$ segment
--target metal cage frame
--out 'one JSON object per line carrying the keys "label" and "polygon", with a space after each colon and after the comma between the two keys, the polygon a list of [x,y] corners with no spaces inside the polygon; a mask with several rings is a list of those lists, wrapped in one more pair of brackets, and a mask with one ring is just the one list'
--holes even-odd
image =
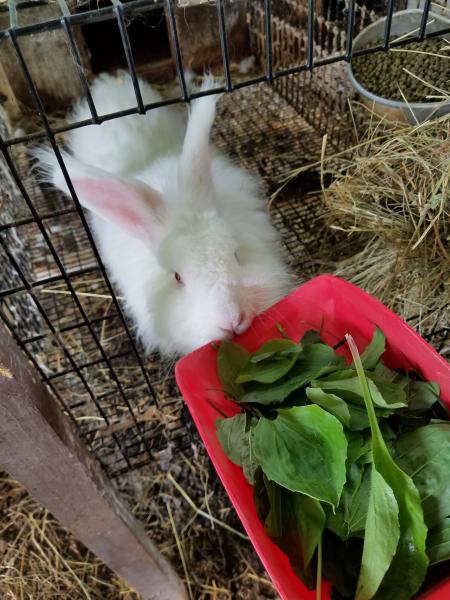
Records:
{"label": "metal cage frame", "polygon": [[[146,392],[157,406],[159,401],[137,343],[134,339],[115,293],[64,163],[56,136],[68,130],[114,119],[133,114],[143,114],[158,107],[188,102],[201,96],[233,91],[263,82],[271,83],[287,76],[317,69],[324,65],[342,61],[349,62],[353,56],[376,52],[437,36],[450,33],[450,27],[436,32],[427,32],[427,22],[432,0],[425,0],[420,29],[416,36],[394,41],[390,40],[391,28],[395,5],[394,0],[386,0],[386,24],[383,44],[354,52],[352,46],[357,6],[356,0],[350,0],[344,12],[347,22],[347,39],[345,53],[314,61],[314,32],[315,0],[307,0],[307,57],[305,63],[277,70],[273,65],[272,6],[270,0],[262,0],[265,13],[266,64],[263,75],[235,82],[230,71],[230,57],[225,20],[226,2],[222,0],[216,2],[225,85],[216,89],[189,94],[184,74],[182,50],[177,30],[174,0],[154,3],[150,0],[111,0],[111,5],[96,9],[72,13],[66,0],[57,0],[62,17],[22,26],[18,24],[19,9],[36,3],[8,0],[9,28],[0,31],[0,40],[7,39],[13,48],[21,71],[38,111],[42,126],[41,131],[9,138],[0,137],[0,149],[11,175],[31,214],[29,218],[0,224],[0,245],[17,274],[21,284],[0,291],[0,300],[21,292],[29,294],[49,331],[59,343],[70,366],[69,370],[76,374],[107,425],[110,419],[83,374],[86,364],[78,365],[59,335],[66,330],[57,328],[35,292],[37,286],[64,280],[82,320],[70,328],[86,326],[100,354],[98,361],[105,362],[111,378],[135,428],[136,442],[125,447],[114,431],[111,436],[126,464],[112,475],[139,467],[153,458],[153,450],[135,413],[110,357],[105,352],[95,328],[96,322],[89,318],[72,283],[73,277],[97,269],[105,282],[116,312],[144,381]],[[21,37],[32,33],[49,31],[55,29],[63,30],[91,115],[90,119],[53,128],[20,46]],[[98,114],[91,95],[88,81],[83,69],[73,30],[74,26],[106,20],[114,19],[118,25],[136,99],[136,107],[104,115]],[[145,11],[157,8],[166,10],[174,52],[175,65],[179,83],[179,96],[150,104],[143,103],[126,21]],[[12,146],[46,139],[51,145],[68,186],[74,205],[55,214],[39,214],[24,184],[11,152]],[[79,216],[96,259],[97,267],[68,272],[60,258],[45,224],[46,219],[74,213]],[[9,248],[5,234],[12,229],[29,224],[35,224],[46,243],[49,251],[61,274],[31,282]],[[54,383],[55,377],[43,370],[28,347],[48,333],[23,339],[0,308],[0,316],[20,346],[58,400],[63,410],[75,421],[70,408]],[[135,462],[129,457],[135,457],[133,446],[137,448],[140,459]]]}

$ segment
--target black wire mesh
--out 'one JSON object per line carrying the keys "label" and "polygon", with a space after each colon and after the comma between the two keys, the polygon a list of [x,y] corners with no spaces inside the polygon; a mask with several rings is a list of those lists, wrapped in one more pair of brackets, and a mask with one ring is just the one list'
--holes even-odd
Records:
{"label": "black wire mesh", "polygon": [[[260,0],[247,3],[251,46],[261,68],[257,74],[235,77],[232,71],[226,17],[229,1],[217,0],[216,7],[225,85],[212,91],[189,94],[184,71],[183,50],[177,30],[176,1],[114,0],[96,3],[58,0],[59,16],[41,21],[22,22],[21,11],[43,3],[10,1],[0,5],[0,16],[7,17],[7,24],[0,29],[0,43],[9,45],[40,120],[33,132],[15,132],[4,126],[0,133],[4,189],[0,230],[0,259],[3,265],[0,286],[0,316],[109,474],[113,476],[146,463],[163,447],[186,448],[191,441],[190,431],[168,366],[155,357],[145,360],[106,271],[62,159],[59,135],[68,130],[150,110],[163,105],[182,103],[204,94],[234,91],[222,101],[214,134],[216,144],[250,170],[257,171],[273,192],[292,165],[320,156],[321,134],[327,131],[336,147],[348,143],[347,99],[351,94],[340,67],[352,58],[352,41],[356,33],[376,17],[388,15],[383,44],[357,53],[385,50],[394,45],[450,32],[450,27],[430,34],[426,28],[431,2],[426,0],[419,32],[399,42],[390,40],[391,16],[405,4],[391,0],[386,3],[303,0]],[[63,33],[82,95],[86,98],[92,118],[79,122],[54,124],[23,51],[22,41],[26,36],[54,32]],[[137,105],[109,114],[99,114],[93,101],[74,29],[102,22],[116,22],[126,63],[131,78]],[[172,43],[174,68],[178,78],[178,92],[163,101],[147,105],[143,102],[129,25],[143,13],[158,12],[164,17]],[[294,193],[286,192],[279,200],[272,214],[275,225],[281,230],[291,262],[305,276],[315,274],[312,257],[320,242],[311,232],[318,208],[318,196],[306,193],[318,187],[317,173],[312,173]],[[51,144],[68,185],[73,202],[39,186],[34,178],[26,151],[27,144],[45,139]],[[430,338],[441,351],[448,344],[450,330],[442,328],[430,332]]]}

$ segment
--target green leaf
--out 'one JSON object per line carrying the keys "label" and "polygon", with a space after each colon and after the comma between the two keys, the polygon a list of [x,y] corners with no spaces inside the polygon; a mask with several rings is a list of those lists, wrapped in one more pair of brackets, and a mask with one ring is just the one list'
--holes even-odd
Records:
{"label": "green leaf", "polygon": [[[405,390],[401,386],[394,382],[385,381],[369,373],[367,375],[370,381],[369,386],[371,392],[375,397],[374,404],[379,407],[384,408],[396,409],[408,406],[407,405],[407,399]],[[376,392],[377,391],[381,394],[382,400],[381,400]]]}
{"label": "green leaf", "polygon": [[426,426],[430,423],[430,413],[421,411],[414,412],[404,409],[396,412],[395,418],[396,426],[398,431],[398,435],[406,433],[417,429],[418,428]]}
{"label": "green leaf", "polygon": [[385,351],[385,337],[382,331],[377,327],[374,333],[371,341],[364,351],[361,356],[361,361],[365,369],[374,369],[379,361],[381,356]]}
{"label": "green leaf", "polygon": [[271,481],[264,475],[262,470],[259,466],[255,475],[255,484],[253,490],[255,506],[259,519],[264,525],[267,532],[288,557],[294,570],[309,587],[313,580],[308,568],[322,533],[325,521],[325,514],[319,502],[301,494],[291,492]]}
{"label": "green leaf", "polygon": [[256,364],[260,362],[265,361],[270,358],[275,357],[286,357],[292,354],[297,355],[301,349],[301,346],[296,344],[290,340],[286,340],[273,340],[272,342],[268,342],[264,347],[266,347],[269,345],[274,346],[273,342],[282,342],[282,344],[277,344],[276,347],[281,346],[281,349],[266,350],[264,353],[261,349],[257,351],[250,356],[250,363]]}
{"label": "green leaf", "polygon": [[248,417],[244,414],[238,414],[225,419],[217,419],[216,423],[218,439],[225,453],[231,461],[241,467],[247,480],[252,484],[254,483],[254,474],[257,467],[257,464],[253,448],[253,443],[254,431],[253,427],[255,420],[248,423]]}
{"label": "green leaf", "polygon": [[307,569],[313,557],[321,538],[325,523],[325,513],[319,501],[299,493],[295,493],[284,490],[283,495],[283,507],[285,519],[284,531],[284,535],[295,537],[296,543],[304,569]]}
{"label": "green leaf", "polygon": [[241,464],[241,454],[247,450],[243,444],[246,428],[246,415],[241,413],[224,419],[216,419],[217,436],[225,453],[232,462],[239,465]]}
{"label": "green leaf", "polygon": [[[373,463],[374,467],[393,492],[399,508],[400,537],[396,553],[375,597],[380,599],[385,598],[394,598],[398,600],[409,600],[420,587],[424,579],[428,564],[428,560],[425,550],[425,542],[427,530],[424,520],[419,493],[411,478],[399,468],[390,455],[379,428],[367,381],[356,346],[351,336],[346,335],[351,350],[354,362],[364,393],[364,400],[369,417],[372,436],[372,443]],[[366,535],[364,546],[369,543]],[[366,552],[370,552],[369,546]]]}
{"label": "green leaf", "polygon": [[427,553],[431,565],[450,560],[450,515],[428,532],[427,541]]}
{"label": "green leaf", "polygon": [[370,439],[358,432],[350,431],[345,432],[348,441],[347,458],[347,466],[357,462],[358,460],[368,452],[371,447]]}
{"label": "green leaf", "polygon": [[271,357],[276,353],[273,351],[269,352],[267,352],[259,354],[252,355],[250,358],[250,362],[254,364],[258,364],[257,363],[267,359]]}
{"label": "green leaf", "polygon": [[[321,381],[325,382],[332,381],[340,381],[350,379],[354,379],[356,376],[354,369],[350,368],[345,368],[345,366],[335,373],[321,378]],[[360,403],[363,404],[362,400]]]}
{"label": "green leaf", "polygon": [[301,339],[301,343],[303,346],[311,344],[320,344],[324,345],[323,341],[322,340],[318,331],[314,330],[306,330]]}
{"label": "green leaf", "polygon": [[411,380],[409,376],[397,372],[385,366],[383,363],[379,362],[371,373],[366,373],[367,376],[371,378],[375,381],[380,380],[384,380],[385,382],[389,382],[394,383],[402,389],[404,389],[407,393],[407,391],[412,380]]}
{"label": "green leaf", "polygon": [[[371,465],[364,465],[362,468],[362,476],[359,481],[352,491],[351,499],[347,499],[345,509],[345,521],[348,531],[347,536],[351,536],[364,531],[368,510],[370,495],[371,473],[372,468]],[[352,465],[352,467],[361,467],[360,465]]]}
{"label": "green leaf", "polygon": [[313,557],[321,538],[325,522],[325,513],[319,501],[304,495],[296,493],[291,493],[293,508],[293,514],[295,518],[295,526],[300,544],[302,561],[305,569],[308,567]]}
{"label": "green leaf", "polygon": [[256,473],[254,491],[254,501],[258,516],[265,527],[267,533],[288,557],[294,571],[305,583],[308,587],[312,587],[314,580],[310,564],[322,534],[325,521],[325,514],[319,502],[301,494],[291,492],[275,483],[268,480],[259,467]]}
{"label": "green leaf", "polygon": [[250,390],[243,395],[241,399],[242,403],[256,403],[264,405],[269,405],[278,404],[282,402],[293,392],[308,384],[309,377],[302,374],[288,379],[282,379],[270,386],[258,384],[253,385]]}
{"label": "green leaf", "polygon": [[318,388],[306,388],[306,395],[311,402],[320,406],[332,414],[341,421],[344,425],[348,427],[350,423],[350,413],[346,402],[333,394],[329,394]]}
{"label": "green leaf", "polygon": [[271,386],[255,383],[245,386],[246,392],[241,398],[241,401],[247,403],[257,403],[265,405],[277,404],[282,402],[293,392],[309,384],[312,379],[316,379],[326,374],[334,373],[345,364],[345,360],[339,356],[329,347],[323,344],[308,344],[302,348],[297,357],[296,363],[286,376],[280,379]]}
{"label": "green leaf", "polygon": [[357,405],[352,404],[348,404],[348,408],[350,416],[349,430],[354,431],[361,431],[369,428],[370,426],[369,420],[367,415],[367,411],[362,407]]}
{"label": "green leaf", "polygon": [[224,340],[220,345],[217,357],[217,363],[218,373],[222,388],[228,397],[238,400],[243,393],[243,388],[235,383],[237,376],[247,363],[249,359],[250,355],[248,351],[240,345],[228,340]]}
{"label": "green leaf", "polygon": [[[350,600],[354,600],[359,571],[359,567],[361,563],[362,549],[363,540],[358,538],[350,538],[346,541],[341,540],[329,530],[325,529],[323,539],[323,575],[334,587],[330,598],[342,600],[344,598]],[[334,593],[336,589],[338,593]]]}
{"label": "green leaf", "polygon": [[273,420],[261,418],[254,430],[254,450],[257,461],[268,478],[288,489],[337,506],[345,481],[345,464],[347,444],[342,425],[336,418],[317,406],[311,405],[278,410],[278,417]]}
{"label": "green leaf", "polygon": [[264,524],[267,516],[270,510],[270,505],[265,484],[266,479],[262,470],[261,467],[258,466],[255,472],[254,479],[253,492],[253,496],[255,507],[259,520]]}
{"label": "green leaf", "polygon": [[353,536],[364,537],[360,534],[364,529],[368,509],[370,485],[370,477],[371,467],[348,463],[347,478],[338,508],[335,513],[329,512],[327,519],[327,527],[339,536],[344,541]]}
{"label": "green leaf", "polygon": [[394,457],[396,462],[405,472],[411,476],[421,496],[425,522],[431,528],[437,525],[450,514],[450,422],[439,424],[430,424],[399,436],[393,445]]}
{"label": "green leaf", "polygon": [[[314,380],[310,383],[312,387],[318,387],[327,392],[337,395],[346,401],[360,405],[364,404],[363,392],[358,377],[353,371],[352,376],[344,379],[342,378]],[[373,403],[378,407],[383,408],[395,409],[407,406],[405,392],[397,385],[379,380],[375,383],[372,379],[368,379],[367,382]]]}
{"label": "green leaf", "polygon": [[256,352],[251,355],[249,361],[242,369],[234,381],[238,384],[254,381],[262,383],[273,383],[285,375],[294,365],[301,346],[290,340],[284,339],[274,339],[262,345]]}
{"label": "green leaf", "polygon": [[[336,354],[332,348],[322,343],[307,344],[302,342],[303,347],[297,361],[296,370],[297,373],[306,373],[310,375],[317,372],[321,372],[321,375],[342,369],[346,366],[345,358]],[[329,367],[330,371],[327,370]]]}
{"label": "green leaf", "polygon": [[360,575],[357,586],[356,600],[370,600],[375,594],[388,570],[398,545],[400,535],[399,516],[398,518],[399,509],[393,491],[376,468],[372,467],[369,500],[365,525],[365,535]]}
{"label": "green leaf", "polygon": [[384,422],[379,423],[380,430],[382,434],[383,438],[388,445],[389,445],[389,443],[397,439],[397,433],[395,433],[393,429],[390,425],[388,421],[384,421]]}
{"label": "green leaf", "polygon": [[393,382],[398,378],[399,374],[395,371],[389,368],[380,361],[373,370],[374,375],[382,379]]}
{"label": "green leaf", "polygon": [[[370,428],[370,425],[366,410],[363,407],[349,403],[348,408],[350,416],[350,422],[348,428],[349,430],[354,432],[363,431]],[[377,418],[382,419],[389,417],[394,412],[389,409],[376,409],[376,414]]]}
{"label": "green leaf", "polygon": [[264,526],[267,533],[270,537],[279,537],[283,535],[283,518],[282,495],[282,488],[275,483],[271,481],[264,475],[263,479],[266,490],[269,506],[270,507],[264,522]]}
{"label": "green leaf", "polygon": [[432,407],[439,399],[440,389],[438,384],[434,382],[411,381],[408,390],[408,407],[410,411],[425,411]]}

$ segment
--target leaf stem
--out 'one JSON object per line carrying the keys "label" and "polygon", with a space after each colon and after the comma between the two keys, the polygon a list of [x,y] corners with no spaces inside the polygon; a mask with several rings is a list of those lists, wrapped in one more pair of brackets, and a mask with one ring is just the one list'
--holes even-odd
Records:
{"label": "leaf stem", "polygon": [[277,329],[284,339],[290,340],[291,339],[283,327],[280,323],[276,323],[276,327]]}
{"label": "leaf stem", "polygon": [[346,338],[344,337],[333,346],[333,350],[337,350],[338,349],[346,343]]}
{"label": "leaf stem", "polygon": [[224,418],[228,418],[229,416],[219,409],[210,399],[206,397],[205,399],[212,408],[217,411],[217,413],[221,415]]}
{"label": "leaf stem", "polygon": [[371,429],[372,438],[376,438],[383,448],[385,445],[378,426],[378,422],[370,392],[362,363],[358,349],[354,340],[350,334],[346,334],[345,336],[349,346],[361,386]]}
{"label": "leaf stem", "polygon": [[321,600],[321,594],[322,572],[322,535],[319,539],[317,549],[317,563],[316,586],[316,600]]}

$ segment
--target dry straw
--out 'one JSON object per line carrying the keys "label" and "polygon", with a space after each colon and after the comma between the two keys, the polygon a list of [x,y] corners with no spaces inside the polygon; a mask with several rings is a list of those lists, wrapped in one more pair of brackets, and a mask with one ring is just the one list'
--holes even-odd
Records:
{"label": "dry straw", "polygon": [[329,153],[324,135],[321,159],[290,172],[271,199],[272,206],[284,186],[293,179],[313,169],[320,169],[324,204],[322,217],[318,226],[325,221],[328,231],[334,232],[334,246],[326,241],[317,262],[323,268],[360,286],[378,298],[423,333],[450,324],[450,116],[412,125],[381,120],[356,102],[351,107],[357,143],[340,151]]}
{"label": "dry straw", "polygon": [[[124,498],[165,557],[172,562],[182,578],[190,586],[191,598],[198,600],[243,600],[247,598],[275,600],[276,594],[271,584],[264,576],[264,571],[250,543],[244,534],[204,451],[198,442],[193,448],[193,455],[189,457],[181,453],[173,455],[168,448],[155,456],[155,463],[136,473],[130,473],[116,482]],[[0,472],[0,598],[12,600],[128,600],[140,600],[140,596],[85,548],[15,481]]]}
{"label": "dry straw", "polygon": [[336,273],[360,285],[407,318],[416,317],[416,325],[445,309],[450,302],[450,118],[445,117],[413,126],[380,122],[368,128],[365,140],[361,140],[348,159],[341,159],[339,169],[323,170],[333,177],[331,185],[323,190],[327,223],[332,229],[347,233],[344,251],[353,255],[337,262]]}
{"label": "dry straw", "polygon": [[0,554],[1,558],[0,575],[0,597],[4,599],[18,599],[49,600],[54,597],[63,600],[111,600],[119,598],[123,600],[138,600],[138,596],[128,586],[91,554],[57,523],[53,516],[30,497],[20,485],[3,474],[0,478],[0,501],[1,531]]}

